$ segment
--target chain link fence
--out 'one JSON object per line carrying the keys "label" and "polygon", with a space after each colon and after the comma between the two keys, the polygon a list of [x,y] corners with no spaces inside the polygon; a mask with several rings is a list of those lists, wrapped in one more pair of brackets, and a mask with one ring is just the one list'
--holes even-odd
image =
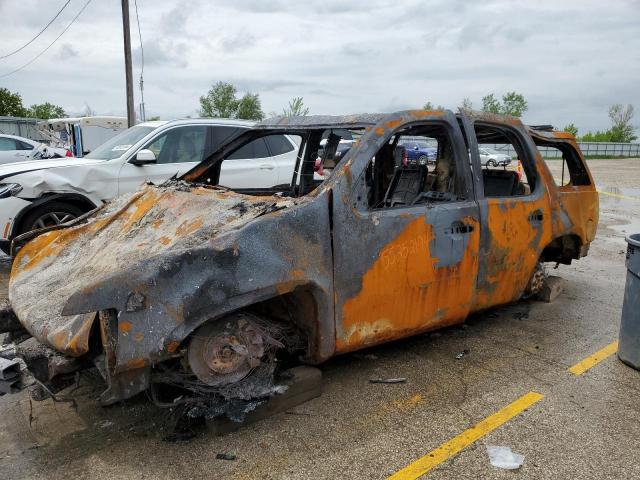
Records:
{"label": "chain link fence", "polygon": [[[617,157],[640,158],[640,143],[625,143],[603,142],[578,142],[579,147],[585,157],[599,157],[603,158],[610,157],[612,158]],[[547,159],[562,158],[562,154],[558,149],[547,147],[538,147],[542,157]],[[513,157],[517,154],[510,144],[497,144],[495,145],[484,145],[503,153],[505,153]]]}

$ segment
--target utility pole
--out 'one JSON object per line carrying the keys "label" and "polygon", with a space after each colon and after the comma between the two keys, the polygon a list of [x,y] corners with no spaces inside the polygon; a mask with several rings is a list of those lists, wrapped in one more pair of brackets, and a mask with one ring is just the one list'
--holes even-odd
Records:
{"label": "utility pole", "polygon": [[129,0],[121,0],[122,8],[123,27],[124,39],[124,50],[125,62],[126,84],[127,108],[128,126],[131,127],[135,124],[135,111],[134,106],[132,69],[130,34],[129,13]]}

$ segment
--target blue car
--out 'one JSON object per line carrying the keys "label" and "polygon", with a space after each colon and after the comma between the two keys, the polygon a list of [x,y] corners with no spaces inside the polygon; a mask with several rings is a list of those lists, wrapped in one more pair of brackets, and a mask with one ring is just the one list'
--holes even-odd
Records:
{"label": "blue car", "polygon": [[404,140],[399,143],[406,148],[408,160],[408,164],[419,165],[435,164],[437,157],[437,149],[429,145],[426,141],[420,140]]}

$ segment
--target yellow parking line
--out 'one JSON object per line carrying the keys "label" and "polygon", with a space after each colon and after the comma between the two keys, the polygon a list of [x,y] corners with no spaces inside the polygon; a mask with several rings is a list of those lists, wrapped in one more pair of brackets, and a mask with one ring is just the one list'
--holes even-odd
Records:
{"label": "yellow parking line", "polygon": [[615,341],[598,351],[572,366],[567,370],[577,376],[581,375],[616,352],[618,348],[618,341]]}
{"label": "yellow parking line", "polygon": [[631,200],[635,200],[640,201],[640,197],[630,196],[618,194],[607,192],[601,190],[597,190],[598,193],[617,198]]}
{"label": "yellow parking line", "polygon": [[465,448],[505,423],[542,399],[543,395],[536,392],[529,392],[497,412],[486,418],[474,426],[433,450],[424,456],[400,470],[388,478],[388,480],[403,480],[416,479],[425,474],[440,464],[453,457]]}

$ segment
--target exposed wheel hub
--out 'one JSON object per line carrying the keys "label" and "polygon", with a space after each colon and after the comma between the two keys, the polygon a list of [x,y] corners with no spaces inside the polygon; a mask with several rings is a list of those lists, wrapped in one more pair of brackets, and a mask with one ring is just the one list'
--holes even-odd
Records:
{"label": "exposed wheel hub", "polygon": [[259,328],[249,317],[240,314],[220,323],[205,324],[196,331],[190,343],[188,351],[188,358],[191,369],[201,381],[212,386],[222,386],[239,381],[248,375],[253,369],[259,365],[265,352],[264,340]]}

